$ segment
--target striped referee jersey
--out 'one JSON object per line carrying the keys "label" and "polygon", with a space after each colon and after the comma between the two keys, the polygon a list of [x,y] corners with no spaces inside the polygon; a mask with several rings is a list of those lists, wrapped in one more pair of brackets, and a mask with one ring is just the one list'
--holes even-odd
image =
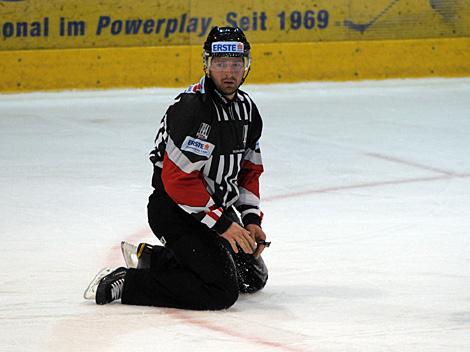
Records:
{"label": "striped referee jersey", "polygon": [[203,77],[200,82],[191,86],[185,91],[177,96],[163,117],[155,140],[155,148],[150,154],[150,159],[154,165],[154,176],[152,182],[154,188],[166,192],[175,203],[198,221],[222,235],[233,221],[224,215],[224,210],[231,206],[235,207],[240,214],[244,225],[253,224],[261,224],[262,214],[260,207],[259,178],[263,171],[263,167],[259,145],[262,129],[262,121],[258,109],[250,97],[244,91],[238,90],[234,99],[229,101],[215,89],[214,84],[210,78]]}

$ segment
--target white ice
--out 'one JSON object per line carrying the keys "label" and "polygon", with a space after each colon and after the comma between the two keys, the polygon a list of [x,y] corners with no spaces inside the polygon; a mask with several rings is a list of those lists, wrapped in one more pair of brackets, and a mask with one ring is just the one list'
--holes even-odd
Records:
{"label": "white ice", "polygon": [[424,79],[370,82],[245,86],[257,103],[264,119],[264,134],[261,145],[266,169],[262,181],[264,228],[273,244],[263,255],[270,269],[269,283],[261,293],[243,296],[228,311],[202,312],[114,304],[99,306],[82,298],[83,289],[101,267],[123,265],[119,249],[120,240],[156,242],[146,223],[146,202],[150,191],[151,164],[147,158],[161,118],[179,89],[123,90],[0,95],[0,351],[259,351],[326,352],[383,351],[470,352],[470,79]]}

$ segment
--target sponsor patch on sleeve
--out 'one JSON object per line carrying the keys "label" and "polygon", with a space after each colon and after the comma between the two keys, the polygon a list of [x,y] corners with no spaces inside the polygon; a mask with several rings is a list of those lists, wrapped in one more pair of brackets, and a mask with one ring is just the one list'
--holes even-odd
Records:
{"label": "sponsor patch on sleeve", "polygon": [[185,140],[182,145],[181,150],[193,153],[197,155],[209,158],[211,155],[215,146],[212,144],[202,140],[193,137],[187,136]]}

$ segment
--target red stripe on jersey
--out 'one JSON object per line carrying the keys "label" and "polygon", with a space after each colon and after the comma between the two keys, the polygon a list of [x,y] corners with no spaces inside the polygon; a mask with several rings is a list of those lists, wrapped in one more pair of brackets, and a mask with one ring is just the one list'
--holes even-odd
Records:
{"label": "red stripe on jersey", "polygon": [[220,220],[219,219],[219,215],[218,217],[214,212],[210,212],[206,214],[216,221]]}
{"label": "red stripe on jersey", "polygon": [[244,160],[241,165],[241,169],[238,176],[238,182],[239,186],[243,187],[248,190],[259,198],[260,198],[259,187],[259,178],[264,170],[262,165],[258,165],[251,162],[247,160]]}
{"label": "red stripe on jersey", "polygon": [[165,153],[163,162],[162,175],[162,179],[165,190],[172,199],[174,201],[178,204],[199,207],[206,206],[210,198],[210,197],[204,185],[204,182],[200,171],[194,171],[188,174],[183,171],[174,163],[170,160],[167,153]]}

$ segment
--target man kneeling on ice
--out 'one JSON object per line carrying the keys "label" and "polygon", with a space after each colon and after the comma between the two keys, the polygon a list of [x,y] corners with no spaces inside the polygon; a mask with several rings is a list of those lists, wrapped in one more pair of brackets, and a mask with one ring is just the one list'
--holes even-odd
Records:
{"label": "man kneeling on ice", "polygon": [[152,184],[155,189],[148,202],[148,218],[151,229],[164,246],[141,243],[137,246],[124,242],[120,245],[128,268],[104,269],[94,278],[85,292],[85,299],[95,299],[97,304],[105,304],[119,299],[124,304],[206,310],[226,309],[236,302],[240,293],[252,293],[264,288],[268,278],[268,271],[260,255],[269,244],[261,227],[262,213],[260,209],[259,178],[263,171],[259,142],[262,131],[262,121],[256,106],[248,94],[239,89],[249,72],[251,60],[250,45],[239,27],[213,27],[204,44],[204,62],[205,76],[178,96],[163,117],[150,158],[154,166]]}

